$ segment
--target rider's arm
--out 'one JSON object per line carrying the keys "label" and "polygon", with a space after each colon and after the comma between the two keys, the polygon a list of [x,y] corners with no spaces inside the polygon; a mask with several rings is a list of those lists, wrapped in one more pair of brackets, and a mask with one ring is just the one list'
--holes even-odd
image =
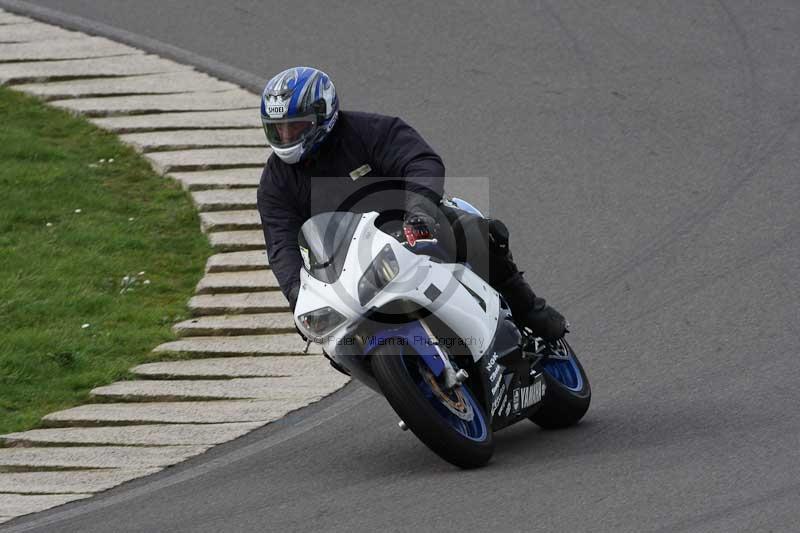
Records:
{"label": "rider's arm", "polygon": [[440,202],[443,193],[445,169],[441,158],[425,141],[418,132],[398,117],[385,117],[378,125],[372,148],[373,160],[378,162],[385,176],[406,177],[406,210],[410,213],[422,213],[436,217],[435,207]]}
{"label": "rider's arm", "polygon": [[277,186],[275,179],[270,173],[269,164],[264,168],[257,195],[257,206],[261,218],[269,262],[271,269],[278,281],[283,293],[293,309],[296,302],[300,283],[299,275],[302,264],[298,243],[298,234],[303,221],[298,207],[292,198],[287,198],[286,188]]}

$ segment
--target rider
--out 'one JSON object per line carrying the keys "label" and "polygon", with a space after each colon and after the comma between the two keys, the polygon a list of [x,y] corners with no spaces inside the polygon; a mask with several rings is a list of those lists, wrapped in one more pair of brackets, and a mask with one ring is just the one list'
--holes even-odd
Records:
{"label": "rider", "polygon": [[[257,199],[270,265],[293,310],[298,297],[302,259],[298,244],[298,233],[303,223],[318,212],[347,209],[353,205],[351,198],[378,182],[378,176],[403,185],[403,230],[409,241],[437,236],[445,242],[458,243],[481,241],[481,246],[469,245],[465,251],[453,251],[458,260],[466,260],[477,253],[483,255],[489,271],[478,271],[508,302],[515,320],[546,340],[557,340],[567,331],[564,317],[533,292],[514,262],[508,246],[508,231],[501,221],[482,218],[456,209],[443,198],[444,167],[440,158],[415,130],[398,118],[353,111],[341,111],[333,83],[323,71],[306,67],[294,67],[279,73],[268,82],[262,95],[261,118],[272,153],[262,173]],[[384,203],[382,207],[370,209],[381,212],[392,208]]]}

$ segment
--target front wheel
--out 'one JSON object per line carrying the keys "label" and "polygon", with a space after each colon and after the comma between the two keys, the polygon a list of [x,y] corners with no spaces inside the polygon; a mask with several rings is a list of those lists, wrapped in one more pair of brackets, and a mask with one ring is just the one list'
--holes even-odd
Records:
{"label": "front wheel", "polygon": [[573,350],[565,340],[561,339],[555,343],[551,353],[543,364],[545,377],[546,389],[541,406],[529,419],[544,429],[560,429],[574,425],[584,416],[589,407],[591,399],[591,390],[588,379],[583,368]]}
{"label": "front wheel", "polygon": [[462,384],[446,392],[419,356],[415,354],[400,355],[384,346],[378,348],[371,359],[373,373],[390,405],[418,438],[443,459],[462,468],[474,468],[486,465],[493,454],[494,447],[492,431],[482,408],[466,385]]}

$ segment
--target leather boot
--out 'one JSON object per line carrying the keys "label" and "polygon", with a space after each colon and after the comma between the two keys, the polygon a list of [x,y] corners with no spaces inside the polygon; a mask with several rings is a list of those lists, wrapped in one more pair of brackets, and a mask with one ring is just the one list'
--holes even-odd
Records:
{"label": "leather boot", "polygon": [[536,296],[530,286],[523,277],[522,272],[517,271],[508,280],[496,287],[508,303],[514,318],[519,326],[530,328],[535,335],[547,341],[553,341],[563,337],[566,332],[566,320],[560,313],[546,303],[545,299]]}

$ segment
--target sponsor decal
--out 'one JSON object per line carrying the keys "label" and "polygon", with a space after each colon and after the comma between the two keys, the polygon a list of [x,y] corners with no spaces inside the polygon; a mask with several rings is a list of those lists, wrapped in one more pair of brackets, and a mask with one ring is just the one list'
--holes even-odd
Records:
{"label": "sponsor decal", "polygon": [[498,358],[498,356],[497,352],[495,352],[490,359],[489,359],[485,368],[487,372],[491,371],[492,368],[495,364]]}
{"label": "sponsor decal", "polygon": [[272,118],[282,117],[286,112],[286,107],[282,104],[278,105],[267,105],[267,111],[268,115]]}
{"label": "sponsor decal", "polygon": [[267,114],[272,119],[285,117],[288,107],[287,102],[282,98],[278,96],[270,96],[265,106]]}
{"label": "sponsor decal", "polygon": [[504,410],[503,409],[509,405],[507,400],[509,399],[505,393],[501,398],[502,398],[502,400],[499,405],[497,410],[497,414],[501,414],[499,413]]}
{"label": "sponsor decal", "polygon": [[501,371],[501,368],[498,364],[492,372],[489,377],[490,381],[495,381],[499,375]]}
{"label": "sponsor decal", "polygon": [[502,386],[499,390],[499,394],[494,398],[491,410],[492,413],[497,413],[502,405],[504,400],[506,399],[506,391],[505,384],[501,382],[497,384]]}
{"label": "sponsor decal", "polygon": [[[543,395],[544,397],[545,387],[544,380],[540,379],[529,386],[513,391],[515,392],[515,403],[516,399],[517,394],[519,392],[521,408],[524,409],[542,401]],[[515,405],[515,411],[516,407],[516,402]]]}
{"label": "sponsor decal", "polygon": [[492,395],[496,395],[498,390],[500,390],[500,386],[503,385],[503,389],[505,389],[505,387],[502,380],[498,380],[492,387]]}
{"label": "sponsor decal", "polygon": [[513,392],[513,408],[514,412],[516,412],[520,411],[520,389],[515,389]]}

